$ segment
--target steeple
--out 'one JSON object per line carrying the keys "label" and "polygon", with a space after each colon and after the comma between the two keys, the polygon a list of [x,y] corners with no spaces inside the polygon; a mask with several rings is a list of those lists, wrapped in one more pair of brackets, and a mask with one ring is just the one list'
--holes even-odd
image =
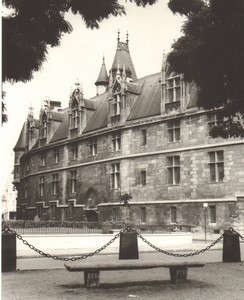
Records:
{"label": "steeple", "polygon": [[99,95],[105,92],[107,88],[109,81],[109,79],[105,63],[105,59],[103,55],[103,60],[99,75],[95,83],[95,84],[97,87],[97,95]]}
{"label": "steeple", "polygon": [[125,64],[125,69],[126,75],[128,79],[133,81],[137,80],[137,76],[135,70],[131,57],[129,49],[129,42],[128,33],[127,31],[126,38],[126,42],[121,42],[120,39],[120,33],[118,30],[117,44],[117,48],[113,62],[110,73],[111,72],[114,79],[115,79],[118,72],[117,67],[118,69],[118,63],[119,61],[120,69],[120,73],[124,72],[123,71],[123,67]]}

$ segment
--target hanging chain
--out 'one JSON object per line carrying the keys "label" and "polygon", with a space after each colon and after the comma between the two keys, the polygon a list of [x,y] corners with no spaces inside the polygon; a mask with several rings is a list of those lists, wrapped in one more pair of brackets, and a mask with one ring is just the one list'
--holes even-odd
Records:
{"label": "hanging chain", "polygon": [[[151,243],[139,233],[135,230],[134,230],[129,226],[122,230],[117,234],[108,242],[100,248],[99,248],[93,252],[81,256],[71,257],[73,258],[55,256],[51,255],[40,250],[36,248],[25,240],[24,240],[22,236],[18,234],[15,230],[13,230],[8,227],[6,227],[2,229],[2,233],[6,233],[15,234],[18,239],[20,240],[31,249],[39,254],[48,258],[51,258],[55,260],[68,261],[74,261],[94,256],[94,255],[99,253],[104,250],[110,245],[118,238],[119,238],[122,233],[128,232],[132,232],[136,233],[139,238],[149,246],[155,250],[166,255],[177,257],[190,257],[201,254],[210,249],[223,239],[224,235],[225,234],[223,234],[208,246],[200,250],[186,254],[182,254],[170,252],[163,250],[156,246]],[[244,237],[236,231],[231,227],[230,226],[229,231],[230,233],[237,234],[244,241]]]}

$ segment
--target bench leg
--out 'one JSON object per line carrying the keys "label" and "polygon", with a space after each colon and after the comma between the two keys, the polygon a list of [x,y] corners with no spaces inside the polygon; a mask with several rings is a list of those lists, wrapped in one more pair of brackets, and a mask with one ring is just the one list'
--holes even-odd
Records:
{"label": "bench leg", "polygon": [[84,279],[85,287],[89,288],[93,287],[97,287],[99,286],[100,272],[95,270],[96,271],[92,271],[88,270],[90,271],[84,271]]}
{"label": "bench leg", "polygon": [[171,283],[176,284],[181,283],[185,283],[187,278],[187,267],[170,267],[170,273]]}

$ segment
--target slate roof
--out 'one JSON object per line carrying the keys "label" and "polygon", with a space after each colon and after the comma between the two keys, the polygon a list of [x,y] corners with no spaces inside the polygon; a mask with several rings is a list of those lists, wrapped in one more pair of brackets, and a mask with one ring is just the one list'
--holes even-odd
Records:
{"label": "slate roof", "polygon": [[50,141],[50,143],[51,143],[65,139],[68,137],[69,118],[68,109],[69,108],[64,108],[66,109],[63,109],[63,120],[57,129],[52,138]]}
{"label": "slate roof", "polygon": [[101,67],[99,75],[95,83],[95,85],[103,84],[107,84],[109,81],[109,79],[105,63],[104,59],[103,57],[103,62]]}
{"label": "slate roof", "polygon": [[141,87],[141,91],[140,95],[138,95],[133,107],[132,108],[129,116],[127,120],[131,120],[148,117],[161,114],[160,113],[161,91],[161,86],[159,82],[160,77],[162,73],[155,73],[157,74],[150,75],[142,78],[137,81],[137,82]]}
{"label": "slate roof", "polygon": [[27,130],[26,122],[24,122],[21,132],[19,136],[19,138],[14,148],[13,149],[14,151],[23,150],[25,149],[26,143],[26,132],[27,134],[26,130]]}

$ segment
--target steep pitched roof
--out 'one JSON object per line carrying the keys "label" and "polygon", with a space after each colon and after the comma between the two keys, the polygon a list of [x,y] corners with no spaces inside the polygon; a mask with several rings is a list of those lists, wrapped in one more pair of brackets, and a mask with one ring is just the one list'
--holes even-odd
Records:
{"label": "steep pitched roof", "polygon": [[126,76],[132,78],[133,82],[137,80],[137,76],[135,70],[131,57],[129,49],[128,42],[127,43],[123,43],[119,41],[118,40],[117,48],[113,62],[111,69],[113,74],[116,74],[116,72],[118,68],[118,64],[119,62],[121,74],[123,70],[123,66],[125,65]]}
{"label": "steep pitched roof", "polygon": [[83,131],[83,133],[84,133],[102,128],[103,128],[107,126],[108,114],[108,103],[107,99],[108,95],[108,92],[107,92],[92,98],[95,100],[96,100],[97,105],[97,109],[94,111],[89,120],[87,124],[87,125]]}
{"label": "steep pitched roof", "polygon": [[136,100],[132,108],[127,120],[132,120],[161,114],[160,113],[161,91],[161,86],[159,82],[160,77],[162,73],[157,73],[142,78],[137,81],[137,83],[141,85],[141,91],[140,95],[138,95]]}
{"label": "steep pitched roof", "polygon": [[68,137],[69,118],[68,109],[70,108],[66,108],[64,109],[63,110],[63,121],[62,121],[57,129],[54,134],[50,141],[50,143],[65,139]]}
{"label": "steep pitched roof", "polygon": [[26,131],[27,129],[26,122],[24,122],[21,132],[19,136],[19,138],[14,148],[13,149],[14,151],[23,150],[25,149],[26,143],[26,136],[27,132]]}
{"label": "steep pitched roof", "polygon": [[109,80],[109,79],[106,67],[104,58],[103,57],[103,62],[101,67],[99,75],[95,83],[95,85],[104,84],[108,84]]}

